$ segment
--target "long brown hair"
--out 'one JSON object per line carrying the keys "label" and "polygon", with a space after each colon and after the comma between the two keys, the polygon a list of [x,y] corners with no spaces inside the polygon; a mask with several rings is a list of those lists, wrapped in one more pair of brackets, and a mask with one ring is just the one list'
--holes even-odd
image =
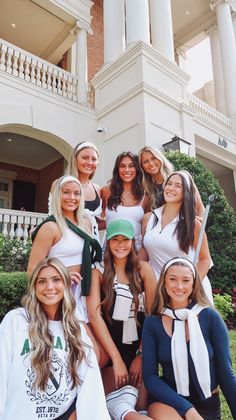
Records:
{"label": "long brown hair", "polygon": [[72,388],[81,383],[78,373],[78,368],[80,364],[85,356],[84,347],[86,344],[82,343],[80,324],[75,315],[75,310],[76,304],[71,289],[71,280],[68,272],[66,268],[60,261],[55,258],[46,258],[37,264],[29,280],[26,294],[22,299],[22,305],[26,310],[28,315],[29,329],[29,336],[31,343],[31,364],[35,371],[35,381],[34,386],[45,391],[49,378],[52,365],[53,337],[48,326],[48,320],[40,302],[36,296],[35,287],[38,276],[43,268],[52,266],[56,269],[63,280],[65,285],[64,292],[64,297],[61,304],[61,318],[65,340],[68,345],[68,369],[72,382]]}
{"label": "long brown hair", "polygon": [[[155,295],[154,302],[151,312],[152,315],[159,315],[162,313],[163,309],[169,306],[169,297],[165,289],[165,278],[169,268],[176,266],[180,266],[189,267],[184,261],[185,259],[181,257],[181,262],[174,262],[166,269],[166,265],[170,263],[171,260],[166,263],[163,267],[161,271],[160,277]],[[204,306],[212,307],[212,306],[207,297],[204,291],[198,272],[195,267],[195,277],[193,274],[193,279],[194,283],[192,292],[190,297],[194,302]]]}
{"label": "long brown hair", "polygon": [[[102,302],[102,310],[105,317],[111,322],[111,318],[110,313],[113,303],[114,298],[114,294],[113,283],[115,275],[115,269],[113,261],[113,256],[110,249],[108,240],[104,256],[104,271],[102,279],[102,287],[105,294],[105,298]],[[134,238],[132,241],[132,247],[130,252],[128,256],[125,268],[125,272],[129,280],[130,290],[133,296],[133,300],[135,305],[135,318],[137,315],[139,304],[139,300],[138,296],[142,291],[141,279],[139,274],[140,268],[138,259],[134,250]]]}

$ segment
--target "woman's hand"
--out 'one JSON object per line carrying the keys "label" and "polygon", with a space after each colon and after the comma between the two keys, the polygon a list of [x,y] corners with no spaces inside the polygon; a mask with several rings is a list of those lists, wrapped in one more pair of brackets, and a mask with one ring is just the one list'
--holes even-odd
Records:
{"label": "woman's hand", "polygon": [[193,407],[187,411],[185,415],[185,420],[204,420],[203,417],[202,418],[194,407]]}
{"label": "woman's hand", "polygon": [[82,277],[80,273],[75,271],[73,271],[69,273],[70,275],[72,285],[74,284],[79,285],[82,279]]}
{"label": "woman's hand", "polygon": [[128,372],[126,367],[122,359],[116,361],[114,362],[113,360],[113,371],[114,373],[115,385],[117,389],[128,384],[129,378]]}
{"label": "woman's hand", "polygon": [[129,373],[129,384],[137,388],[138,388],[141,386],[142,380],[142,360],[140,356],[136,356],[133,360],[130,366]]}

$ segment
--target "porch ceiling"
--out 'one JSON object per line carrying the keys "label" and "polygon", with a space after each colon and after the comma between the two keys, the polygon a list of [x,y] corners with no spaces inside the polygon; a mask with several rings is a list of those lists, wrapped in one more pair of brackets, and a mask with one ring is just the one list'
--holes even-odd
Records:
{"label": "porch ceiling", "polygon": [[62,157],[60,153],[50,146],[42,142],[29,137],[17,134],[4,132],[5,133],[0,133],[0,161],[6,163],[12,164],[35,169],[39,170],[45,167],[54,162]]}
{"label": "porch ceiling", "polygon": [[[69,49],[75,39],[74,35],[69,32],[75,24],[76,18],[62,10],[55,7],[51,9],[52,2],[39,0],[1,0],[0,27],[0,37],[17,46],[55,64],[60,60],[64,52]],[[208,29],[214,23],[216,18],[214,12],[210,10],[210,0],[172,0],[172,8],[175,44],[178,47],[185,43],[187,48],[197,41],[199,34]],[[194,37],[193,43],[189,41]],[[16,24],[15,29],[11,25]],[[99,0],[94,0],[95,3]]]}

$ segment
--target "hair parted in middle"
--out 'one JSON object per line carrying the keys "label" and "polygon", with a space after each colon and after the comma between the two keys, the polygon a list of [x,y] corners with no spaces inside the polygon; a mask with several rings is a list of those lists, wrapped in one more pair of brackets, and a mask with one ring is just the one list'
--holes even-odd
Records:
{"label": "hair parted in middle", "polygon": [[[115,268],[113,260],[113,256],[109,246],[110,238],[107,242],[105,251],[104,256],[104,271],[102,279],[102,287],[105,294],[105,298],[102,303],[102,308],[105,316],[111,323],[110,311],[112,307],[114,299],[114,289],[113,284],[115,276]],[[135,305],[135,316],[137,315],[139,304],[139,295],[142,291],[141,279],[139,273],[140,269],[139,262],[135,250],[135,239],[130,239],[132,242],[132,247],[130,252],[128,256],[125,268],[125,272],[129,280],[130,290],[133,296],[133,300]]]}
{"label": "hair parted in middle", "polygon": [[[160,278],[158,283],[153,306],[151,312],[152,315],[161,315],[164,308],[169,307],[169,297],[166,292],[165,285],[165,278],[167,273],[170,267],[178,266],[189,267],[189,260],[180,257],[178,262],[175,257],[167,262],[163,267],[161,271]],[[203,306],[213,307],[212,306],[205,293],[202,284],[202,282],[197,271],[195,266],[195,276],[192,270],[191,271],[193,278],[194,283],[193,284],[193,290],[191,294],[191,298],[197,305],[197,303]],[[170,263],[173,259],[173,264]],[[169,264],[169,266],[166,270],[166,268]]]}
{"label": "hair parted in middle", "polygon": [[[79,177],[77,161],[77,156],[82,150],[87,149],[91,149],[95,151],[97,155],[97,159],[99,160],[99,155],[97,147],[92,143],[90,142],[85,141],[81,142],[76,145],[71,153],[68,163],[65,173],[68,175],[72,175],[76,177],[77,178]],[[90,174],[89,179],[93,179],[94,173]]]}
{"label": "hair parted in middle", "polygon": [[[168,177],[164,186],[164,192],[167,185],[172,176],[177,175],[181,178],[182,185],[183,191],[183,200],[180,208],[179,215],[179,219],[174,233],[176,233],[180,249],[188,254],[189,248],[193,246],[194,238],[195,216],[195,190],[192,178],[193,177],[189,176],[187,171],[175,171]],[[164,193],[160,204],[162,207],[165,203]],[[155,213],[153,213],[155,218],[153,228],[157,222]]]}
{"label": "hair parted in middle", "polygon": [[46,258],[37,264],[29,280],[26,293],[22,300],[22,306],[26,309],[29,323],[29,336],[31,344],[31,351],[29,355],[31,358],[31,364],[35,371],[35,379],[34,386],[45,391],[50,374],[52,356],[53,350],[54,338],[49,329],[48,320],[40,302],[37,297],[35,289],[37,280],[42,269],[46,267],[54,267],[58,272],[64,283],[64,296],[61,303],[61,318],[64,335],[68,348],[68,369],[72,382],[72,388],[81,383],[78,373],[78,368],[80,364],[85,357],[84,347],[89,347],[81,339],[81,334],[80,323],[77,319],[75,313],[76,303],[71,288],[71,279],[68,271],[64,265],[56,258]]}
{"label": "hair parted in middle", "polygon": [[[67,226],[63,214],[61,206],[62,189],[67,183],[71,182],[75,182],[78,184],[80,191],[80,202],[78,207],[76,211],[76,217],[78,225],[81,229],[85,230],[84,207],[84,203],[83,190],[79,181],[77,178],[70,176],[64,175],[55,181],[55,182],[52,194],[52,214],[55,218],[59,229],[62,234],[64,233]],[[71,179],[66,182],[67,177]]]}
{"label": "hair parted in middle", "polygon": [[161,151],[154,148],[150,146],[145,146],[139,151],[138,156],[139,164],[141,168],[143,178],[142,179],[144,189],[150,196],[151,197],[152,207],[155,208],[155,196],[156,192],[155,188],[155,184],[152,178],[152,176],[144,171],[142,165],[142,154],[145,152],[149,152],[153,154],[153,156],[159,160],[161,164],[160,173],[163,179],[163,185],[165,182],[169,175],[173,172],[174,168],[172,164],[164,155]]}
{"label": "hair parted in middle", "polygon": [[116,209],[119,204],[121,204],[121,195],[124,190],[122,181],[119,175],[119,169],[122,159],[126,157],[129,157],[133,163],[136,170],[136,176],[132,184],[132,193],[138,203],[142,199],[144,192],[142,185],[142,174],[140,166],[138,162],[138,156],[130,151],[126,151],[121,153],[117,156],[113,170],[113,174],[110,183],[110,188],[111,194],[108,200],[107,206],[110,210],[112,209]]}

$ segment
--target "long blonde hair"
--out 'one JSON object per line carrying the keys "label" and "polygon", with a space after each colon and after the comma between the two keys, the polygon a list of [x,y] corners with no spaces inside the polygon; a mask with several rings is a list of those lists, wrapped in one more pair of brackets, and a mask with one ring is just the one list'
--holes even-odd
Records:
{"label": "long blonde hair", "polygon": [[138,156],[139,164],[141,168],[143,177],[142,181],[143,183],[144,190],[150,195],[152,204],[152,207],[155,208],[155,184],[151,175],[146,173],[143,169],[142,164],[142,154],[145,152],[149,152],[153,154],[161,163],[160,173],[163,179],[162,184],[164,185],[168,177],[173,171],[174,170],[173,166],[165,156],[158,150],[150,146],[145,146],[139,151]]}
{"label": "long blonde hair", "polygon": [[[188,267],[187,263],[184,262],[185,259],[181,257],[182,262],[174,262],[166,269],[167,264],[170,264],[171,260],[168,261],[163,267],[161,271],[160,277],[156,291],[154,299],[154,303],[151,312],[154,315],[159,315],[162,313],[163,309],[169,306],[169,297],[165,289],[165,278],[169,268],[175,266],[181,266]],[[193,282],[194,280],[193,289],[191,294],[191,298],[194,302],[204,306],[212,307],[212,306],[205,293],[198,273],[195,267],[195,275],[193,275]]]}
{"label": "long blonde hair", "polygon": [[[67,175],[71,175],[77,178],[79,177],[77,161],[77,156],[82,150],[87,149],[93,149],[96,153],[99,160],[99,155],[98,150],[94,144],[86,141],[85,141],[77,144],[73,150],[70,156],[67,167],[65,173]],[[90,173],[89,179],[92,179],[95,173],[94,171],[91,175]]]}
{"label": "long blonde hair", "polygon": [[[70,176],[64,175],[55,181],[55,182],[52,194],[52,213],[56,220],[56,222],[62,235],[65,231],[67,226],[63,215],[61,206],[62,188],[67,182],[75,182],[79,185],[80,191],[80,203],[75,213],[76,220],[78,225],[81,229],[86,230],[85,228],[84,207],[84,203],[83,190],[79,181],[77,178]],[[68,176],[68,181],[65,180]]]}
{"label": "long blonde hair", "polygon": [[63,280],[65,286],[64,291],[64,296],[61,305],[61,319],[64,335],[68,348],[68,369],[72,382],[72,388],[81,383],[78,373],[78,368],[85,356],[84,346],[86,346],[81,339],[81,333],[80,324],[75,315],[76,304],[71,289],[71,280],[68,272],[64,265],[58,260],[54,258],[46,258],[38,263],[33,272],[28,283],[27,291],[25,295],[22,299],[22,306],[27,310],[29,325],[29,336],[31,343],[31,364],[35,371],[35,379],[34,386],[45,391],[52,366],[53,342],[53,336],[48,327],[48,320],[45,313],[42,308],[41,303],[36,296],[35,287],[38,276],[43,268],[52,266],[56,269]]}

